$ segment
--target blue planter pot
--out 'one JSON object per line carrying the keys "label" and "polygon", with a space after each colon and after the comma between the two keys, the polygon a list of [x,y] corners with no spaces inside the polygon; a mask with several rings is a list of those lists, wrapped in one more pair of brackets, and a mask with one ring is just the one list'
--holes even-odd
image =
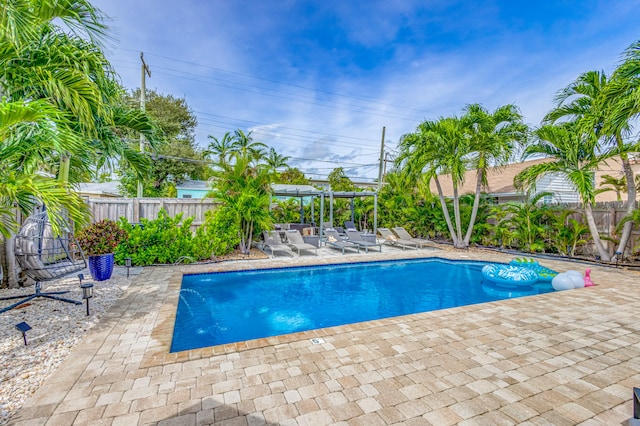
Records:
{"label": "blue planter pot", "polygon": [[114,261],[114,253],[106,254],[105,255],[89,256],[88,261],[89,269],[92,276],[95,281],[101,281],[108,280],[111,276],[113,271]]}

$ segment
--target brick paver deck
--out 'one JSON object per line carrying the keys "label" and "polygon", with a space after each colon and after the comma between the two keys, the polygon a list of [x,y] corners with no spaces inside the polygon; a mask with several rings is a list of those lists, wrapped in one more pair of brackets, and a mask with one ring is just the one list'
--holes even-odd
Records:
{"label": "brick paver deck", "polygon": [[[625,423],[632,415],[632,387],[640,385],[640,292],[636,289],[639,274],[615,268],[591,267],[595,287],[456,308],[190,351],[168,354],[182,273],[349,261],[432,256],[508,261],[510,257],[486,252],[408,251],[387,248],[380,254],[306,256],[262,261],[242,261],[200,266],[146,268],[124,296],[15,416],[11,424],[24,425],[48,424],[134,425],[139,424],[180,425],[226,424],[237,425],[280,424],[320,425],[331,424],[373,425],[398,424],[503,424],[608,425]],[[544,264],[559,270],[584,269],[585,265],[543,260]],[[311,344],[312,337],[323,337],[325,344]]]}

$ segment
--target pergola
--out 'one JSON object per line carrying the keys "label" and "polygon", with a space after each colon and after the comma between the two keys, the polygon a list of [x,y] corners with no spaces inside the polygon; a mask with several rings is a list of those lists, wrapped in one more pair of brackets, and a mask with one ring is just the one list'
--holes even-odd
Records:
{"label": "pergola", "polygon": [[304,223],[304,212],[303,197],[311,197],[311,213],[312,221],[314,218],[314,206],[313,199],[320,196],[320,207],[319,236],[323,234],[324,205],[325,197],[329,197],[330,208],[329,221],[333,226],[333,200],[337,198],[346,199],[350,199],[351,203],[351,221],[354,221],[354,199],[357,197],[374,197],[374,217],[373,230],[374,236],[377,232],[377,200],[378,194],[375,192],[355,192],[333,191],[324,191],[309,185],[272,184],[272,195],[275,196],[300,198],[301,219],[301,223]]}

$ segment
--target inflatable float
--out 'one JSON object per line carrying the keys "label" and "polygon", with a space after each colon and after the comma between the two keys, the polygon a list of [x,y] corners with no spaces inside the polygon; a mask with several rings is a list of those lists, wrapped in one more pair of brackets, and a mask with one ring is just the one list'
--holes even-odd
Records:
{"label": "inflatable float", "polygon": [[516,258],[511,260],[510,264],[513,265],[525,267],[534,270],[538,275],[539,281],[550,282],[559,273],[551,269],[541,265],[535,260],[531,258]]}
{"label": "inflatable float", "polygon": [[483,267],[482,270],[483,277],[488,281],[502,287],[520,287],[529,286],[537,282],[539,279],[538,273],[532,269],[523,266],[499,264],[488,264]]}

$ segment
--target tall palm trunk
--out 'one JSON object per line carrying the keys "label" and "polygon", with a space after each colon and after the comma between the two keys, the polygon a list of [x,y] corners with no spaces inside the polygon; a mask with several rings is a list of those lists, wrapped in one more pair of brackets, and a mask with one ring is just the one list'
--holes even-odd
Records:
{"label": "tall palm trunk", "polygon": [[446,202],[440,183],[436,175],[434,179],[438,191],[440,203],[441,203],[441,207],[443,211],[446,223],[454,244],[454,248],[458,246],[458,243],[455,231],[454,230],[446,203]]}
{"label": "tall palm trunk", "polygon": [[[634,173],[631,167],[627,153],[620,154],[626,179],[627,187],[627,192],[626,215],[630,216],[636,208],[636,191]],[[624,252],[630,237],[633,227],[633,222],[628,220],[624,225],[618,246],[615,253],[621,253],[621,257],[624,257]],[[616,136],[616,140],[618,147],[622,147],[624,145],[621,137],[618,133]],[[617,259],[617,254],[614,255],[614,260]]]}
{"label": "tall palm trunk", "polygon": [[589,203],[584,203],[584,208],[587,221],[594,243],[602,260],[605,261],[611,261],[610,256],[608,252],[604,246],[600,238],[596,223],[593,214],[592,207]]}
{"label": "tall palm trunk", "polygon": [[479,207],[480,193],[482,185],[483,177],[483,169],[479,168],[477,172],[477,176],[475,196],[470,219],[464,241],[465,246],[469,246],[470,240],[473,230]]}
{"label": "tall palm trunk", "polygon": [[461,227],[462,229],[461,220],[460,209],[458,187],[454,182],[453,191],[453,200],[454,216],[455,224],[456,238],[454,246],[457,248],[465,248],[462,236]]}

